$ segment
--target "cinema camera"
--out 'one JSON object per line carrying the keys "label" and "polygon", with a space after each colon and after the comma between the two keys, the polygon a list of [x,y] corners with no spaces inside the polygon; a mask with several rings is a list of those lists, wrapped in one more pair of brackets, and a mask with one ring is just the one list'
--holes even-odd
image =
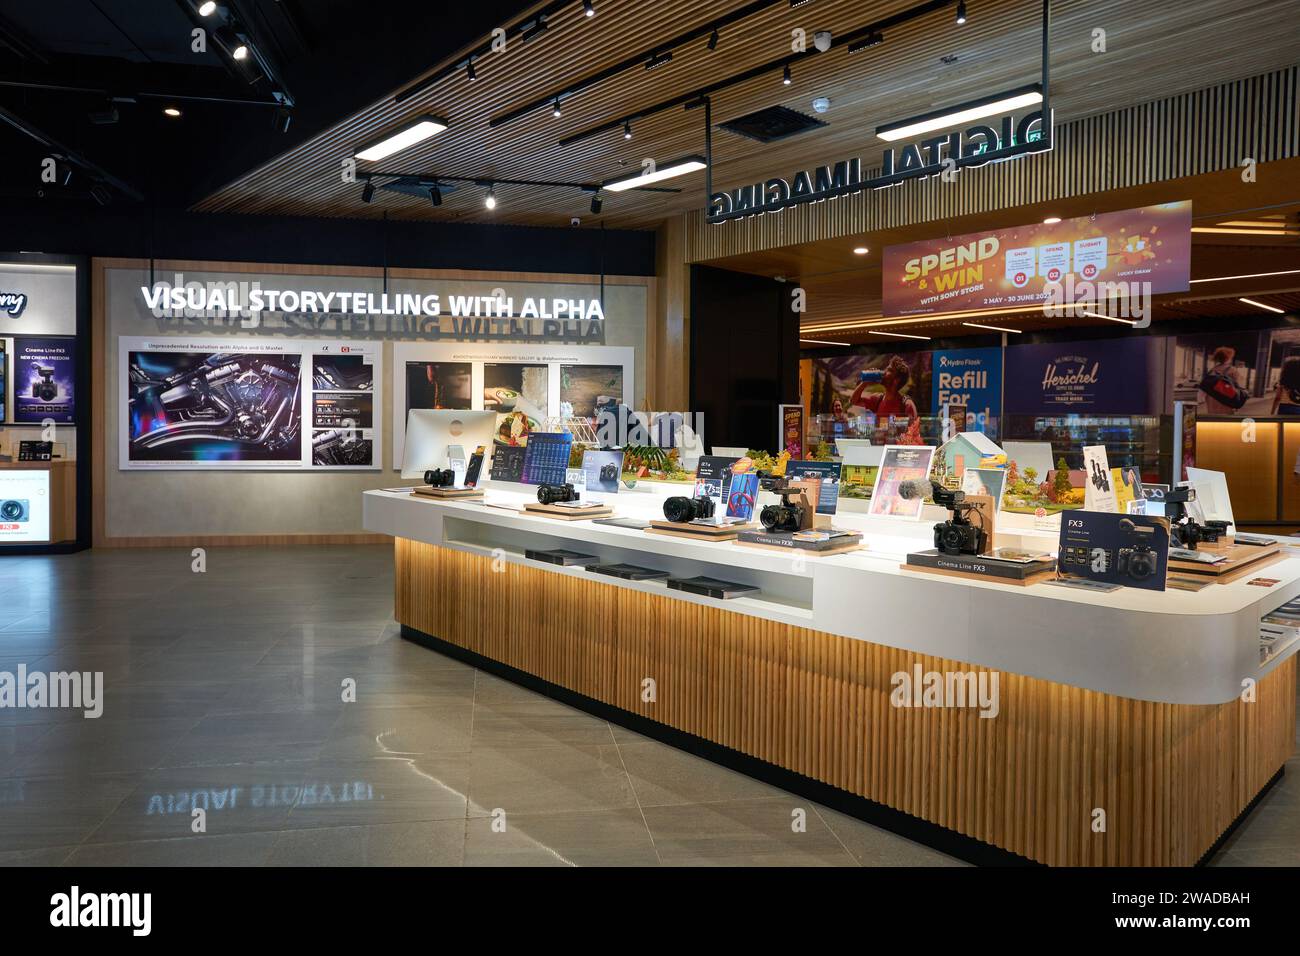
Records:
{"label": "cinema camera", "polygon": [[424,473],[424,483],[434,488],[447,488],[454,487],[455,483],[455,474],[453,470],[449,469],[432,469]]}
{"label": "cinema camera", "polygon": [[51,379],[56,369],[35,364],[32,370],[40,377],[40,381],[33,382],[31,388],[32,397],[45,402],[54,401],[58,393],[58,387]]}
{"label": "cinema camera", "polygon": [[1195,521],[1188,512],[1186,505],[1190,502],[1196,500],[1196,490],[1190,486],[1183,486],[1166,491],[1161,500],[1165,507],[1165,515],[1170,520],[1171,530],[1171,544],[1190,550],[1196,550],[1199,543],[1216,543],[1228,530],[1228,523],[1223,521],[1207,521],[1203,523]]}
{"label": "cinema camera", "polygon": [[577,502],[580,496],[571,483],[563,484],[543,484],[538,487],[537,496],[538,502],[543,505],[551,505],[563,502]]}
{"label": "cinema camera", "polygon": [[[760,486],[763,490],[776,494],[780,497],[780,504],[767,505],[762,508],[759,517],[760,522],[766,531],[774,533],[796,532],[803,528],[807,517],[807,510],[802,487],[791,487],[787,478],[759,472]],[[799,497],[799,501],[792,500],[795,496]]]}
{"label": "cinema camera", "polygon": [[663,512],[666,520],[675,523],[687,523],[694,520],[713,518],[715,514],[716,506],[715,500],[708,496],[700,496],[692,499],[684,496],[671,496],[664,501]]}
{"label": "cinema camera", "polygon": [[[948,521],[937,523],[934,527],[934,546],[937,551],[951,555],[978,555],[984,552],[987,546],[987,531],[982,525],[983,515],[978,511],[976,503],[965,501],[965,492],[946,488],[937,482],[914,479],[899,483],[899,496],[907,500],[923,499],[929,494],[936,504],[947,509],[953,515]],[[974,511],[982,524],[972,524],[967,515]]]}

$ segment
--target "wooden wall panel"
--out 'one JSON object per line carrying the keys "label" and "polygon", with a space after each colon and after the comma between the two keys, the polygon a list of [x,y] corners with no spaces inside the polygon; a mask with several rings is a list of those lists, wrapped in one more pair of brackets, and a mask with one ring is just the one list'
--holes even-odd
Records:
{"label": "wooden wall panel", "polygon": [[1281,424],[1275,422],[1256,423],[1253,442],[1244,441],[1243,424],[1238,421],[1198,421],[1196,431],[1196,464],[1202,468],[1226,473],[1234,520],[1272,522],[1280,520],[1278,508],[1279,493],[1278,474]]}
{"label": "wooden wall panel", "polygon": [[[1206,706],[1172,705],[1126,699],[1000,672],[1000,714],[987,720],[970,708],[898,708],[890,705],[891,675],[920,664],[923,671],[978,671],[969,665],[795,627],[561,573],[504,563],[494,570],[492,559],[402,539],[395,543],[397,617],[403,624],[590,697],[1036,860],[1053,865],[1191,865],[1200,858],[1295,750],[1296,660],[1292,658],[1259,683],[1257,702]],[[1106,811],[1107,832],[1091,831],[1093,808]],[[642,700],[643,679],[656,681],[657,700]]]}

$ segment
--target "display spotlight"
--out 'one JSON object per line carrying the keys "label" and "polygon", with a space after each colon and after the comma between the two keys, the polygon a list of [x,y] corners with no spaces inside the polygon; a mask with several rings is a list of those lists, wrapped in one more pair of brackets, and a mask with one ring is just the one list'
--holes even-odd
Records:
{"label": "display spotlight", "polygon": [[497,205],[497,199],[495,193],[495,189],[494,185],[490,185],[486,196],[484,202],[485,207],[489,210],[494,210]]}
{"label": "display spotlight", "polygon": [[472,82],[477,79],[476,72],[472,58],[467,61],[466,71],[467,79]]}
{"label": "display spotlight", "polygon": [[792,85],[792,74],[790,66],[787,64],[784,68],[782,81],[784,85]]}
{"label": "display spotlight", "polygon": [[714,29],[709,38],[707,44],[707,48],[711,51],[716,50],[720,39],[718,30]]}
{"label": "display spotlight", "polygon": [[593,196],[590,205],[590,210],[593,215],[600,214],[603,204],[598,191]]}
{"label": "display spotlight", "polygon": [[205,0],[205,2],[201,3],[198,8],[199,15],[206,18],[216,12],[217,6],[216,2],[213,0]]}
{"label": "display spotlight", "polygon": [[441,207],[443,199],[441,189],[436,182],[429,187],[429,198],[432,206],[437,207]]}
{"label": "display spotlight", "polygon": [[956,23],[961,26],[967,22],[967,13],[965,0],[959,0],[956,12]]}
{"label": "display spotlight", "polygon": [[632,129],[630,123],[625,121],[623,131],[623,138],[626,140],[630,140],[632,137]]}
{"label": "display spotlight", "polygon": [[249,52],[248,46],[243,43],[239,43],[232,51],[232,56],[235,60],[240,61],[247,59]]}
{"label": "display spotlight", "polygon": [[554,100],[552,112],[553,117],[558,118],[562,117],[562,113],[559,99]]}
{"label": "display spotlight", "polygon": [[583,0],[583,7],[585,16],[589,18],[595,16],[595,9],[592,0]]}
{"label": "display spotlight", "polygon": [[369,204],[373,200],[375,189],[373,182],[371,180],[367,180],[364,185],[361,198],[363,203]]}

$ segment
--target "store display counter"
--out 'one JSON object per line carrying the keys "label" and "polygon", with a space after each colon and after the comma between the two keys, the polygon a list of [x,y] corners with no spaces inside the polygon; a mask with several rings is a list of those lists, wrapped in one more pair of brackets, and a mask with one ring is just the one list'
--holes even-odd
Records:
{"label": "store display counter", "polygon": [[[930,525],[842,515],[834,523],[865,532],[866,551],[806,558],[719,542],[684,540],[586,521],[560,523],[519,511],[531,494],[517,486],[489,489],[484,502],[432,502],[389,490],[364,494],[364,527],[396,537],[396,613],[406,635],[487,666],[566,700],[972,859],[999,860],[992,848],[1045,864],[1186,865],[1198,862],[1278,773],[1294,747],[1296,645],[1259,664],[1260,617],[1300,594],[1300,558],[1285,557],[1259,572],[1277,583],[1264,588],[1242,580],[1193,592],[1124,590],[1098,594],[1040,584],[1022,587],[901,572],[906,552],[929,547]],[[556,548],[591,554],[602,563],[631,563],[683,577],[702,575],[758,587],[750,595],[722,600],[670,589],[663,580],[631,581],[527,559],[524,552]],[[619,516],[649,519],[660,515],[660,494],[621,494],[611,499]],[[935,675],[945,694],[922,694]]]}

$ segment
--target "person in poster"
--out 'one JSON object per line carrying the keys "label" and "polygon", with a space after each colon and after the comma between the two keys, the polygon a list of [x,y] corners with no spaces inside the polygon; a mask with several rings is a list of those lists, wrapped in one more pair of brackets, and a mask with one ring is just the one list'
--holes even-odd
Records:
{"label": "person in poster", "polygon": [[1300,415],[1300,356],[1293,356],[1284,360],[1280,370],[1278,385],[1275,390],[1272,407],[1270,414],[1281,416],[1293,416]]}
{"label": "person in poster", "polygon": [[[916,405],[903,391],[908,385],[911,377],[911,368],[899,355],[891,355],[886,362],[883,374],[873,374],[873,370],[864,370],[850,401],[850,405],[862,407],[877,417],[918,417]],[[878,383],[882,391],[864,394],[868,388]]]}
{"label": "person in poster", "polygon": [[1234,362],[1236,350],[1229,346],[1221,346],[1215,349],[1212,358],[1213,363],[1201,385],[1207,412],[1212,415],[1230,416],[1237,414],[1241,406],[1229,404],[1219,398],[1218,393],[1207,387],[1207,383],[1221,380],[1239,390],[1244,389],[1244,384]]}
{"label": "person in poster", "polygon": [[73,423],[75,418],[74,374],[75,368],[75,342],[71,339],[40,338],[15,340],[14,383],[15,422],[38,424],[48,419],[58,423]]}

